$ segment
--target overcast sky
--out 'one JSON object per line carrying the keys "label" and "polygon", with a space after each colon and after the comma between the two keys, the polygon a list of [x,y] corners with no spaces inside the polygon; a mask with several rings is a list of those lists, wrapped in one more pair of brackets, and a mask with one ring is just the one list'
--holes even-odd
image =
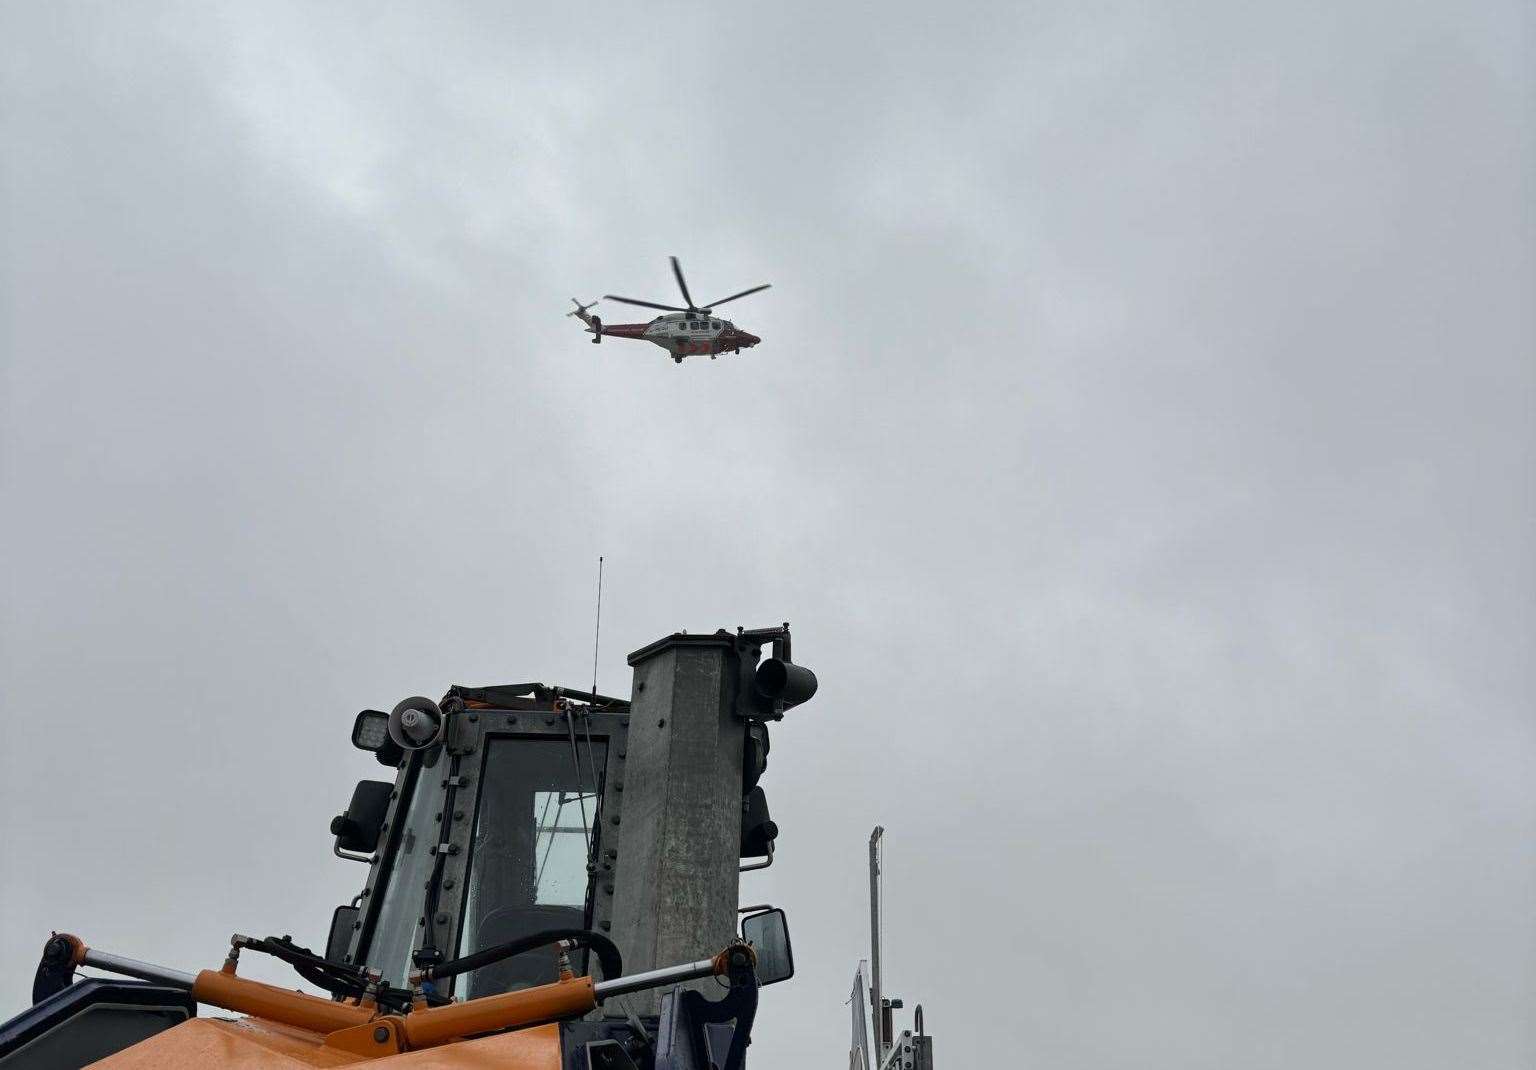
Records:
{"label": "overcast sky", "polygon": [[[218,965],[232,931],[323,941],[331,909],[360,888],[364,869],[332,858],[327,823],[375,764],[347,744],[353,713],[458,683],[589,682],[595,558],[607,557],[600,687],[628,694],[624,654],[665,633],[788,621],[822,691],[775,728],[766,788],[782,833],[777,863],[741,892],[789,910],[799,975],[764,995],[754,1066],[844,1066],[850,975],[868,948],[864,845],[872,824],[887,826],[888,989],[924,1010],[942,1065],[1070,1068],[1526,1068],[1536,1062],[1536,372],[1532,8],[1516,3],[513,5],[246,5],[11,3],[0,9],[0,407],[4,741],[0,745],[0,1007],[21,1010],[48,931],[188,970]],[[666,255],[681,255],[696,294],[775,284],[728,310],[764,343],[739,357],[674,365],[655,346],[616,339],[591,347],[564,310],[607,291],[671,301]]]}

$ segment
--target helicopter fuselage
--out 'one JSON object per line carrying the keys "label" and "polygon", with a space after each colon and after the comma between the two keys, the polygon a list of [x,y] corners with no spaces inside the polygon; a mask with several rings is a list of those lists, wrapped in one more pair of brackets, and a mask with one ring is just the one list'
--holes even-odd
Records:
{"label": "helicopter fuselage", "polygon": [[604,337],[621,337],[649,341],[668,351],[677,362],[688,356],[715,356],[724,352],[738,352],[756,345],[761,341],[759,337],[738,328],[730,321],[698,313],[668,313],[646,323],[624,324],[603,324],[600,331]]}

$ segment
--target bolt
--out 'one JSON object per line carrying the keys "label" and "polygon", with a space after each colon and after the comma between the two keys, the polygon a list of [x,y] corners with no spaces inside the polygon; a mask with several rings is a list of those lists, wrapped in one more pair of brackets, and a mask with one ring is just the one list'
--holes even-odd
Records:
{"label": "bolt", "polygon": [[435,922],[438,924],[446,924],[449,920],[449,914],[441,912],[435,915]]}
{"label": "bolt", "polygon": [[607,882],[604,886],[604,892],[611,895],[614,891],[614,884],[611,882]]}
{"label": "bolt", "polygon": [[646,686],[645,681],[640,681],[636,686],[636,691],[644,691]]}
{"label": "bolt", "polygon": [[463,809],[459,809],[454,811],[454,816],[453,814],[455,820],[461,820],[465,817]]}
{"label": "bolt", "polygon": [[658,729],[664,727],[666,722],[664,717],[658,720],[657,725]]}
{"label": "bolt", "polygon": [[455,886],[455,882],[453,878],[446,878],[443,882],[442,887],[446,890],[450,890]]}
{"label": "bolt", "polygon": [[616,814],[610,818],[612,825],[618,825],[620,822],[620,816]]}
{"label": "bolt", "polygon": [[623,781],[615,781],[615,792],[623,792]]}
{"label": "bolt", "polygon": [[621,760],[625,759],[627,753],[625,749],[619,749],[617,753],[618,758]]}
{"label": "bolt", "polygon": [[388,1041],[390,1034],[388,1027],[380,1026],[374,1030],[373,1037],[376,1042],[382,1044]]}
{"label": "bolt", "polygon": [[478,722],[479,716],[478,711],[471,710],[468,714],[468,720],[472,723]]}

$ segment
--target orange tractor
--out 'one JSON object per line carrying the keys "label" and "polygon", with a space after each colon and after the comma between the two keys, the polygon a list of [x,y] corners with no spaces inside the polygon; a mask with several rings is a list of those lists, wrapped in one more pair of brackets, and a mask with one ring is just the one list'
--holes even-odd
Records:
{"label": "orange tractor", "polygon": [[[737,1070],[744,1065],[761,986],[790,978],[794,966],[784,913],[772,907],[739,907],[739,874],[771,865],[777,832],[759,782],[768,760],[768,725],[816,692],[815,674],[791,661],[788,625],[667,637],[631,654],[633,697],[628,700],[540,684],[451,688],[441,701],[408,697],[388,713],[365,709],[354,721],[351,741],[394,771],[393,780],[362,780],[332,826],[336,856],[368,865],[360,894],[335,910],[324,948],[316,951],[285,937],[233,936],[222,967],[192,974],[103,951],[70,934],[48,939],[37,972],[33,1006],[0,1027],[0,1068],[333,1067],[372,1062],[388,1068],[508,1067],[551,1070]],[[241,955],[268,954],[288,964],[316,993],[286,989],[239,976]],[[115,976],[75,980],[81,966]],[[199,1006],[233,1012],[240,1017],[198,1015]]]}

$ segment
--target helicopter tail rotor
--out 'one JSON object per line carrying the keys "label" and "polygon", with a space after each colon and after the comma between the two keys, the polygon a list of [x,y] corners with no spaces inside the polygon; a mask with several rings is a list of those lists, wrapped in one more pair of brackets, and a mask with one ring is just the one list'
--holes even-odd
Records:
{"label": "helicopter tail rotor", "polygon": [[600,343],[602,335],[602,322],[600,317],[595,314],[591,314],[587,311],[597,304],[598,299],[584,305],[576,299],[571,298],[576,307],[565,315],[577,317],[592,330],[594,336],[592,340],[594,344]]}

